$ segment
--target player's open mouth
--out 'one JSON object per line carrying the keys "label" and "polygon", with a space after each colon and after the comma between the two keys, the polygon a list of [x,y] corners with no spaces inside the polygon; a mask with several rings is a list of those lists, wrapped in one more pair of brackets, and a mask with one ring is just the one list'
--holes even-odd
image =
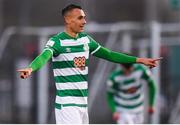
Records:
{"label": "player's open mouth", "polygon": [[83,30],[84,28],[84,26],[80,26],[80,29]]}

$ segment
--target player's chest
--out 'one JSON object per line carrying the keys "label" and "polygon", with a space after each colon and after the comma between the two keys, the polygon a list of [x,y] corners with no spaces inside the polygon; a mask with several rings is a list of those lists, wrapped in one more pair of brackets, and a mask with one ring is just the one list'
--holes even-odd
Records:
{"label": "player's chest", "polygon": [[74,40],[75,39],[71,40],[72,39],[68,40],[70,39],[62,40],[61,39],[60,46],[60,53],[74,53],[83,52],[87,52],[89,51],[89,47],[88,45],[89,41],[86,37],[82,37],[84,38],[81,38]]}
{"label": "player's chest", "polygon": [[119,87],[125,86],[133,84],[136,84],[141,82],[142,72],[140,71],[136,71],[138,72],[134,72],[129,75],[125,76],[127,75],[122,75],[115,77],[115,80]]}
{"label": "player's chest", "polygon": [[61,54],[68,53],[78,53],[89,52],[89,48],[88,44],[80,44],[82,45],[74,46],[61,46],[60,51]]}

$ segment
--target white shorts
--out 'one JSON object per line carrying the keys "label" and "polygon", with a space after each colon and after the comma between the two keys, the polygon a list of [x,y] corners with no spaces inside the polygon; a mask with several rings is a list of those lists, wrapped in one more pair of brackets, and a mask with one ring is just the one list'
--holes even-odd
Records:
{"label": "white shorts", "polygon": [[118,124],[143,124],[144,120],[144,116],[143,113],[134,113],[120,112],[120,115],[118,120],[117,121]]}
{"label": "white shorts", "polygon": [[55,112],[56,124],[88,124],[89,122],[88,112],[88,108],[86,107],[67,106],[68,107],[63,107],[60,109],[55,108]]}

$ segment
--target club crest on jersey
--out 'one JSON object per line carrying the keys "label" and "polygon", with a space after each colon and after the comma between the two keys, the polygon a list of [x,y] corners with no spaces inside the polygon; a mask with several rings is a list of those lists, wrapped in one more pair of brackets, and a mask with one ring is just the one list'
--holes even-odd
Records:
{"label": "club crest on jersey", "polygon": [[75,67],[80,69],[81,70],[85,70],[85,68],[86,64],[85,66],[86,59],[83,55],[83,57],[76,57],[73,59],[74,65]]}

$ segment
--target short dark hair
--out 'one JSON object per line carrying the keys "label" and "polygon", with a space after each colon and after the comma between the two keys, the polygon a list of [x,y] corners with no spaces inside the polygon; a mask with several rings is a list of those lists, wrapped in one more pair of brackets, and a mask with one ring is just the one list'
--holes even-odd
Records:
{"label": "short dark hair", "polygon": [[78,9],[82,9],[82,7],[78,5],[73,4],[69,4],[71,5],[68,5],[64,8],[62,10],[62,16],[65,16],[67,12],[71,11],[72,10],[77,8]]}
{"label": "short dark hair", "polygon": [[131,68],[134,64],[135,63],[121,63],[120,65],[127,69]]}

